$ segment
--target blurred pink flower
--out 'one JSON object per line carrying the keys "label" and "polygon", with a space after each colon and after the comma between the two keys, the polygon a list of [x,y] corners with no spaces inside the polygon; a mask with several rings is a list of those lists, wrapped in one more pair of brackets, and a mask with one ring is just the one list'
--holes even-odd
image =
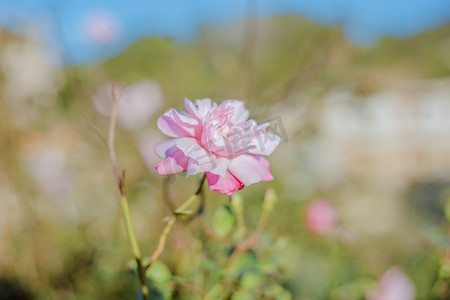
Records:
{"label": "blurred pink flower", "polygon": [[334,206],[328,201],[323,199],[315,200],[307,206],[305,216],[305,224],[308,230],[315,234],[319,236],[325,236],[331,233],[335,229],[336,223],[336,212]]}
{"label": "blurred pink flower", "polygon": [[118,40],[121,34],[122,28],[119,18],[112,13],[104,10],[99,11],[93,11],[86,15],[83,21],[83,32],[88,39],[93,43],[106,45],[111,44]]}
{"label": "blurred pink flower", "polygon": [[414,285],[410,279],[400,268],[396,267],[392,267],[387,271],[382,276],[379,281],[379,288],[375,291],[369,292],[366,298],[368,300],[413,300],[415,296],[415,289]]}
{"label": "blurred pink flower", "polygon": [[[145,80],[126,86],[114,85],[114,92],[118,102],[117,119],[123,126],[130,130],[136,130],[141,128],[147,123],[149,119],[161,106],[163,102],[163,96],[158,84],[150,80]],[[98,88],[97,92],[93,97],[93,101],[96,108],[102,115],[109,116],[111,112],[112,102],[112,93],[113,83],[106,83]]]}
{"label": "blurred pink flower", "polygon": [[234,100],[225,100],[219,106],[208,99],[197,100],[195,104],[186,98],[184,102],[187,113],[171,109],[160,117],[157,123],[160,130],[165,134],[175,138],[156,145],[155,151],[158,156],[165,159],[155,167],[160,175],[164,175],[187,172],[187,177],[205,171],[210,189],[229,195],[246,186],[262,181],[271,181],[273,177],[269,170],[269,162],[261,155],[270,155],[280,142],[280,137],[267,131],[268,123],[257,124],[254,120],[248,120],[249,114],[242,101]]}

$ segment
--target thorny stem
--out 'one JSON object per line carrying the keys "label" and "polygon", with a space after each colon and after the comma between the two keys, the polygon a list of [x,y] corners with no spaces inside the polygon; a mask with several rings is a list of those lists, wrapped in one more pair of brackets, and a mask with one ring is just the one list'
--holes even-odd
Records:
{"label": "thorny stem", "polygon": [[131,219],[128,201],[125,192],[125,170],[120,177],[118,169],[114,145],[115,128],[117,112],[117,99],[116,99],[113,86],[112,90],[113,102],[109,126],[108,139],[107,141],[110,157],[117,183],[121,197],[121,201],[122,211],[129,240],[133,255],[136,261],[139,275],[141,293],[142,293],[144,300],[150,300],[149,290],[146,283],[145,272],[144,267],[143,269],[141,252],[137,241]]}
{"label": "thorny stem", "polygon": [[196,192],[190,197],[180,206],[174,210],[171,216],[167,218],[166,224],[161,235],[156,249],[150,258],[149,262],[144,268],[144,272],[157,260],[164,250],[167,239],[167,237],[176,221],[177,217],[181,215],[187,214],[186,210],[199,196],[201,194],[202,188],[206,178],[205,174],[202,179]]}

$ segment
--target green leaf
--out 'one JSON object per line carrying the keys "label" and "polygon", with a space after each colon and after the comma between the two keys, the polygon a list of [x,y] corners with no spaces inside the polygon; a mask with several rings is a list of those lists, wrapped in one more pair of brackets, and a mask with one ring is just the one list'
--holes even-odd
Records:
{"label": "green leaf", "polygon": [[253,290],[258,288],[262,285],[264,284],[264,277],[260,274],[256,272],[246,272],[242,277],[240,284],[242,289],[249,290]]}
{"label": "green leaf", "polygon": [[269,260],[270,259],[267,259],[259,261],[258,266],[258,268],[262,274],[267,274],[265,275],[271,274],[275,274],[279,269],[278,264],[273,261]]}
{"label": "green leaf", "polygon": [[147,271],[146,274],[147,279],[155,283],[166,283],[170,281],[172,277],[171,271],[169,269],[164,263],[158,260],[152,263],[152,264]]}
{"label": "green leaf", "polygon": [[377,284],[376,280],[368,278],[358,278],[358,279],[338,287],[334,289],[331,293],[331,299],[336,300],[341,300],[362,299],[366,295],[369,290],[376,288]]}
{"label": "green leaf", "polygon": [[214,230],[216,235],[221,236],[225,236],[229,235],[234,227],[235,223],[235,219],[234,216],[229,208],[225,206],[221,206],[215,213],[213,219],[213,224]]}
{"label": "green leaf", "polygon": [[270,297],[270,299],[283,300],[290,300],[292,299],[291,294],[280,285],[278,284],[271,284],[273,285],[269,285],[264,291],[266,295]]}
{"label": "green leaf", "polygon": [[205,270],[209,271],[210,270],[215,270],[218,268],[217,263],[217,262],[213,260],[208,258],[205,258],[201,260],[196,267],[196,269],[205,271]]}
{"label": "green leaf", "polygon": [[[172,281],[172,276],[171,272],[167,266],[161,261],[157,260],[157,261],[153,262],[145,274],[147,279],[150,291],[150,295],[152,300],[170,300],[172,297],[172,289],[170,285],[171,279]],[[146,263],[147,258],[144,258],[144,263]]]}
{"label": "green leaf", "polygon": [[231,300],[252,300],[256,299],[255,295],[249,291],[241,290],[234,293],[233,294],[231,298]]}
{"label": "green leaf", "polygon": [[172,291],[169,285],[167,284],[154,284],[150,283],[149,286],[150,295],[150,299],[155,300],[170,300],[172,297]]}
{"label": "green leaf", "polygon": [[255,271],[257,270],[257,262],[256,258],[254,254],[250,252],[247,252],[242,255],[234,265],[231,270],[230,275],[232,277],[239,277],[246,272]]}

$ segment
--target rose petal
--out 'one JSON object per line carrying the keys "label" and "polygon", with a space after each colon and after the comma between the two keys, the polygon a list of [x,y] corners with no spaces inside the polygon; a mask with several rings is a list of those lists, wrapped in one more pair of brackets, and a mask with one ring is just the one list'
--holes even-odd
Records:
{"label": "rose petal", "polygon": [[179,138],[175,139],[175,143],[178,148],[183,151],[184,154],[189,157],[195,160],[200,164],[204,164],[209,162],[215,160],[215,157],[199,144],[197,140],[194,138],[183,137],[185,138]]}
{"label": "rose petal", "polygon": [[165,134],[172,137],[194,137],[196,133],[196,128],[199,124],[197,120],[188,115],[184,114],[173,109],[171,109],[164,114],[158,119],[157,124],[158,128]]}
{"label": "rose petal", "polygon": [[170,155],[155,167],[160,175],[166,175],[180,173],[184,172],[187,170],[187,166],[189,161],[189,158],[185,156],[183,152],[181,150],[177,150],[170,154]]}
{"label": "rose petal", "polygon": [[190,159],[188,164],[187,171],[187,177],[188,177],[195,174],[205,172],[209,172],[218,175],[225,178],[226,174],[228,165],[228,159],[224,158],[219,158],[217,159],[213,159],[208,161],[201,164],[199,164],[196,160],[192,159]]}
{"label": "rose petal", "polygon": [[236,191],[242,189],[245,185],[241,182],[234,176],[229,172],[226,172],[225,178],[218,175],[208,172],[207,171],[206,176],[210,190],[213,190],[227,195],[231,195]]}
{"label": "rose petal", "polygon": [[204,120],[208,114],[214,111],[217,107],[217,103],[213,102],[212,102],[210,98],[205,98],[203,99],[197,99],[195,105],[197,108],[197,110],[202,121],[203,120]]}
{"label": "rose petal", "polygon": [[281,142],[281,137],[274,133],[266,131],[262,131],[254,137],[252,139],[249,143],[248,153],[260,155],[270,155]]}
{"label": "rose petal", "polygon": [[190,158],[187,168],[187,177],[202,172],[211,172],[220,176],[225,176],[225,172],[228,165],[228,160],[224,158],[218,158],[214,155],[198,144],[197,140],[193,138],[179,138],[175,140],[176,147],[182,151],[186,156]]}
{"label": "rose petal", "polygon": [[236,178],[247,186],[261,181],[269,181],[273,179],[273,177],[269,170],[269,162],[265,158],[255,155],[244,154],[236,157],[230,160],[228,169]]}
{"label": "rose petal", "polygon": [[235,124],[243,122],[249,119],[249,112],[245,107],[245,103],[244,101],[236,100],[226,100],[221,103],[222,104],[226,104],[224,105],[233,107],[233,112],[231,116],[230,117],[230,121]]}
{"label": "rose petal", "polygon": [[220,156],[231,157],[233,152],[232,145],[228,141],[228,139],[219,131],[218,126],[220,125],[218,121],[213,121],[206,125],[205,124],[201,137],[201,142],[204,148],[213,153],[220,155]]}
{"label": "rose petal", "polygon": [[187,98],[185,98],[184,103],[184,105],[186,109],[190,116],[194,118],[199,121],[201,121],[201,116],[196,106]]}
{"label": "rose petal", "polygon": [[175,139],[171,139],[163,142],[158,143],[155,145],[154,150],[155,154],[159,156],[160,158],[164,158],[168,156],[169,154],[165,153],[167,152],[167,150],[176,145]]}

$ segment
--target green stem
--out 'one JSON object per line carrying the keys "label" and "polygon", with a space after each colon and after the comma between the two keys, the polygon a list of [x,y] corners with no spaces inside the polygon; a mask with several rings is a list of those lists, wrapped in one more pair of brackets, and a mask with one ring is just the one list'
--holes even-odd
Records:
{"label": "green stem", "polygon": [[141,292],[145,300],[149,300],[150,299],[148,287],[146,283],[145,273],[145,269],[142,264],[142,258],[140,249],[138,244],[136,238],[130,215],[129,204],[127,197],[123,193],[121,196],[121,203],[123,215],[128,236],[133,255],[136,261],[141,287],[140,285]]}
{"label": "green stem", "polygon": [[174,215],[176,216],[177,215],[184,214],[184,213],[189,206],[196,200],[199,195],[195,194],[190,197],[180,206],[174,211]]}
{"label": "green stem", "polygon": [[122,210],[124,219],[127,232],[130,243],[132,250],[133,256],[140,259],[141,258],[141,254],[139,246],[136,239],[134,229],[132,224],[131,219],[128,201],[127,197],[123,194],[121,198]]}
{"label": "green stem", "polygon": [[153,263],[153,262],[157,260],[164,250],[167,239],[167,237],[176,221],[177,217],[186,213],[186,209],[198,198],[202,190],[202,188],[206,178],[206,175],[204,175],[198,188],[196,192],[183,203],[183,204],[173,211],[173,215],[168,218],[165,226],[161,235],[156,249],[153,253],[148,264],[143,268],[145,272]]}
{"label": "green stem", "polygon": [[107,142],[111,161],[119,190],[121,197],[121,203],[124,220],[133,255],[136,261],[141,288],[141,290],[144,300],[150,300],[149,290],[146,283],[145,270],[142,264],[142,259],[140,249],[136,239],[134,229],[131,220],[129,205],[125,192],[125,171],[123,171],[122,176],[120,176],[115,152],[114,143],[115,129],[117,113],[117,101],[114,90],[116,86],[112,86],[112,101],[113,99]]}

